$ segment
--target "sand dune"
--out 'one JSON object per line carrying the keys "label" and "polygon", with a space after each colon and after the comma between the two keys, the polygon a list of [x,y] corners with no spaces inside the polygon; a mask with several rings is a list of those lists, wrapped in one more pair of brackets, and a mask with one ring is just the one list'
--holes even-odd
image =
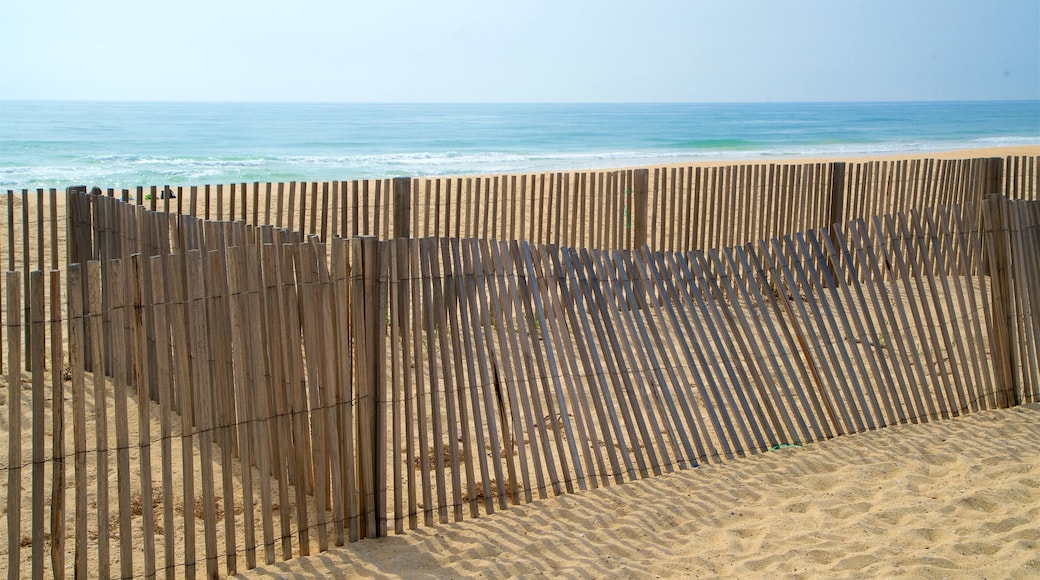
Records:
{"label": "sand dune", "polygon": [[247,575],[260,578],[384,576],[423,577],[476,577],[537,576],[562,577],[780,577],[1037,578],[1040,568],[1040,405],[1028,405],[1008,410],[984,412],[947,421],[895,427],[677,473],[625,485],[546,500],[476,520],[419,530],[400,536],[360,542],[319,555],[263,567]]}

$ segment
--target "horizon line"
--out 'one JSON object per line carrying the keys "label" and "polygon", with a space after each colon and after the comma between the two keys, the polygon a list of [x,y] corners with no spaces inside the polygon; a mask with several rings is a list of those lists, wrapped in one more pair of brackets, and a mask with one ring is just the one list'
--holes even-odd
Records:
{"label": "horizon line", "polygon": [[483,101],[418,101],[396,100],[381,101],[289,100],[190,99],[178,100],[148,99],[70,98],[50,98],[0,97],[0,102],[98,103],[173,104],[241,104],[360,105],[740,105],[871,104],[979,103],[1040,103],[1040,97],[1032,98],[952,99],[889,99],[867,100],[774,100],[694,101],[502,101],[495,100]]}

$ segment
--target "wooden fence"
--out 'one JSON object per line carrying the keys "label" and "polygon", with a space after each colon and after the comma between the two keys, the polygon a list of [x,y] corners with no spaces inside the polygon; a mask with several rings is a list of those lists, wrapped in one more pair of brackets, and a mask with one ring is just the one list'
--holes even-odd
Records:
{"label": "wooden fence", "polygon": [[[606,249],[647,247],[672,251],[725,247],[867,217],[938,205],[979,204],[986,194],[1002,193],[1011,199],[1040,200],[1039,157],[1020,156],[986,159],[876,161],[818,164],[761,164],[485,177],[318,182],[222,184],[174,188],[153,186],[124,190],[97,190],[107,197],[173,216],[189,215],[208,221],[241,221],[255,226],[269,225],[326,241],[334,237],[470,237]],[[71,256],[66,248],[89,229],[104,230],[123,226],[93,217],[93,207],[69,208],[57,189],[9,191],[0,200],[7,208],[0,212],[0,255],[7,255],[7,271],[22,271],[22,317],[28,316],[28,271],[60,272],[67,264],[113,256],[129,257],[126,248],[147,252],[132,245],[138,233],[127,233],[130,245],[107,248],[76,246]],[[22,360],[28,370],[32,365],[31,352],[25,351]],[[176,239],[165,241],[180,252]],[[28,326],[22,340],[30,343]],[[0,370],[7,368],[0,355]]]}
{"label": "wooden fence", "polygon": [[[194,216],[209,221],[241,221],[255,226],[270,225],[328,241],[334,237],[376,236],[381,239],[439,237],[523,240],[533,243],[605,249],[630,249],[647,246],[654,250],[681,251],[732,246],[857,219],[943,205],[978,204],[989,194],[999,193],[1015,200],[1040,200],[1040,176],[1036,156],[983,159],[869,161],[853,163],[757,164],[652,168],[637,170],[421,179],[404,178],[358,181],[223,184],[172,188],[152,186],[126,190],[103,190],[103,195],[165,213]],[[87,216],[66,214],[63,195],[44,190],[9,192],[0,199],[7,207],[0,214],[0,254],[6,254],[10,271],[65,267],[66,219],[81,225],[90,222]]]}
{"label": "wooden fence", "polygon": [[[6,275],[7,414],[6,563],[9,575],[185,576],[230,574],[266,562],[319,552],[342,543],[486,514],[513,505],[846,434],[1036,401],[1040,395],[1040,203],[993,198],[976,203],[880,216],[719,249],[682,252],[562,247],[524,242],[450,238],[323,238],[283,229],[173,215],[114,199],[71,192],[70,256],[91,258],[68,266],[64,288],[56,269]],[[23,376],[23,352],[33,358],[29,376]]]}

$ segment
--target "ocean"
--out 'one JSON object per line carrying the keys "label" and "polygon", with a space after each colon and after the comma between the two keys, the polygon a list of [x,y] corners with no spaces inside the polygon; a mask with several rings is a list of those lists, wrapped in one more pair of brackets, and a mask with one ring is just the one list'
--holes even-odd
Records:
{"label": "ocean", "polygon": [[1040,101],[972,102],[742,104],[361,104],[0,101],[0,190],[77,185],[123,188],[139,186],[245,182],[340,180],[368,178],[535,172],[639,166],[694,161],[904,153],[974,147],[1040,144]]}

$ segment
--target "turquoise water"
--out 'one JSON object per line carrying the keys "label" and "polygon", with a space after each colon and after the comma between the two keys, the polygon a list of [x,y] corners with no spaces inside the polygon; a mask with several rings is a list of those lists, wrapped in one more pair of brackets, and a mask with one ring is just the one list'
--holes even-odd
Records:
{"label": "turquoise water", "polygon": [[120,188],[141,185],[188,185],[192,184],[527,172],[630,166],[700,160],[763,159],[798,156],[878,154],[1040,143],[1040,101],[995,102],[788,104],[359,104],[162,103],[0,101],[0,188],[62,187],[78,184]]}

